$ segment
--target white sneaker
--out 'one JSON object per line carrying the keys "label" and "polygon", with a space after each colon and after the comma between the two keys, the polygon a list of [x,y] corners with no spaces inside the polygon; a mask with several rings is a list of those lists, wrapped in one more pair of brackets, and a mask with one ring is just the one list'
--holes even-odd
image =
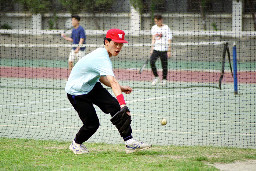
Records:
{"label": "white sneaker", "polygon": [[153,86],[157,84],[159,80],[158,76],[157,78],[156,76],[155,78],[152,82],[152,84]]}
{"label": "white sneaker", "polygon": [[127,154],[130,153],[132,153],[136,151],[147,149],[153,146],[149,144],[147,144],[133,139],[129,139],[131,140],[128,140],[125,142],[126,148],[125,150]]}
{"label": "white sneaker", "polygon": [[74,152],[74,154],[78,154],[89,153],[88,149],[82,144],[77,144],[73,139],[73,141],[69,147],[70,150]]}
{"label": "white sneaker", "polygon": [[167,85],[167,80],[164,79],[164,81],[163,79],[160,85],[165,86]]}

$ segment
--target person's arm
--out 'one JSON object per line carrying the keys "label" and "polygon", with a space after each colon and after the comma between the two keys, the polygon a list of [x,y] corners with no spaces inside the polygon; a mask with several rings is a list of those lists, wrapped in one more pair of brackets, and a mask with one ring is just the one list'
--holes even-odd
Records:
{"label": "person's arm", "polygon": [[154,49],[155,43],[155,35],[152,35],[152,39],[151,48],[150,54],[152,54]]}
{"label": "person's arm", "polygon": [[115,78],[114,76],[101,76],[100,78],[100,82],[109,87],[111,87],[115,95],[116,96],[120,95],[122,91],[123,92],[127,94],[130,94],[132,92],[132,88],[131,88],[128,86],[121,86]]}
{"label": "person's arm", "polygon": [[106,75],[108,76],[104,76],[100,77],[100,82],[101,82],[105,85],[109,87],[111,87],[113,92],[116,97],[116,98],[119,103],[121,108],[125,106],[126,104],[124,100],[124,97],[122,93],[123,92],[127,94],[129,94],[133,91],[132,90],[130,87],[126,86],[120,86],[118,82],[117,81],[114,76]]}
{"label": "person's arm", "polygon": [[68,41],[73,42],[73,39],[71,37],[67,37],[65,34],[61,34],[61,35],[64,39]]}
{"label": "person's arm", "polygon": [[168,47],[167,56],[170,57],[171,57],[171,39],[169,39],[168,42]]}
{"label": "person's arm", "polygon": [[172,34],[170,29],[168,26],[167,35],[168,43],[168,47],[167,56],[170,57],[171,57],[171,48],[172,38]]}
{"label": "person's arm", "polygon": [[84,38],[80,38],[79,44],[77,48],[76,48],[74,52],[77,53],[79,52],[80,48],[81,45],[82,47],[84,40]]}

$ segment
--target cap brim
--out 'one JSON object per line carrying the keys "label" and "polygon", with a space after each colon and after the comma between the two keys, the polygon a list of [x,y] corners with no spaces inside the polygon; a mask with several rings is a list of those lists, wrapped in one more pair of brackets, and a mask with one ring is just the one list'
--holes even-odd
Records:
{"label": "cap brim", "polygon": [[124,40],[117,40],[113,39],[111,40],[117,43],[128,43],[128,41]]}

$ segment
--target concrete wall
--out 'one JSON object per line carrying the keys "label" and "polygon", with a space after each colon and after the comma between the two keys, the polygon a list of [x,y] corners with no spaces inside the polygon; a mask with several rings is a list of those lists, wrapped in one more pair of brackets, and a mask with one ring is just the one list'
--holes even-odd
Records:
{"label": "concrete wall", "polygon": [[[117,13],[113,14],[97,14],[95,17],[90,14],[81,14],[81,25],[85,27],[88,30],[97,30],[96,21],[100,27],[99,30],[106,30],[112,28],[117,27],[124,30],[128,30],[131,28],[130,21],[130,13]],[[202,30],[201,19],[200,14],[170,13],[165,13],[167,14],[163,14],[164,22],[169,25],[172,30],[189,31],[198,30]],[[0,16],[0,25],[6,24],[10,25],[14,29],[32,29],[32,15],[28,13],[2,13]],[[223,30],[232,31],[232,14],[217,14],[215,15],[207,15],[207,30],[212,30],[214,29],[212,25],[214,22],[216,25],[218,30]],[[243,31],[254,31],[252,18],[250,14],[245,14],[247,15],[243,15]],[[153,24],[151,18],[150,14],[143,14],[141,20],[141,30],[149,30]],[[70,19],[70,14],[66,13],[58,14],[58,29],[65,29],[65,22]],[[52,14],[43,14],[42,17],[42,29],[49,29],[49,20],[53,17]]]}
{"label": "concrete wall", "polygon": [[[88,30],[106,30],[115,27],[117,27],[124,30],[128,30],[129,28],[129,13],[117,13],[113,14],[109,13],[101,14],[97,14],[94,16],[91,14],[87,14],[83,13],[85,14],[79,14],[79,15],[81,18],[80,24],[85,28]],[[62,13],[64,14],[58,14],[58,29],[67,29],[65,28],[65,24],[69,19],[71,22],[71,15],[67,13]],[[43,29],[49,29],[49,20],[53,18],[54,17],[50,14],[45,14],[43,18]],[[99,25],[99,28],[97,28],[97,25]]]}

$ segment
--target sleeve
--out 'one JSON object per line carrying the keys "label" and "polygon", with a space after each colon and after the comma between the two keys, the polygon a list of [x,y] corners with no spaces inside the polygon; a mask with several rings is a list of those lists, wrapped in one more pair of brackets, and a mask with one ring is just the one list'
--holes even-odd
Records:
{"label": "sleeve", "polygon": [[80,36],[79,34],[80,38],[86,39],[84,38],[86,38],[85,31],[83,28],[80,30]]}
{"label": "sleeve", "polygon": [[167,38],[168,40],[172,40],[172,33],[169,27],[167,27]]}
{"label": "sleeve", "polygon": [[73,39],[73,29],[72,29],[70,37],[71,38]]}
{"label": "sleeve", "polygon": [[155,32],[154,25],[151,29],[151,35],[155,35]]}

